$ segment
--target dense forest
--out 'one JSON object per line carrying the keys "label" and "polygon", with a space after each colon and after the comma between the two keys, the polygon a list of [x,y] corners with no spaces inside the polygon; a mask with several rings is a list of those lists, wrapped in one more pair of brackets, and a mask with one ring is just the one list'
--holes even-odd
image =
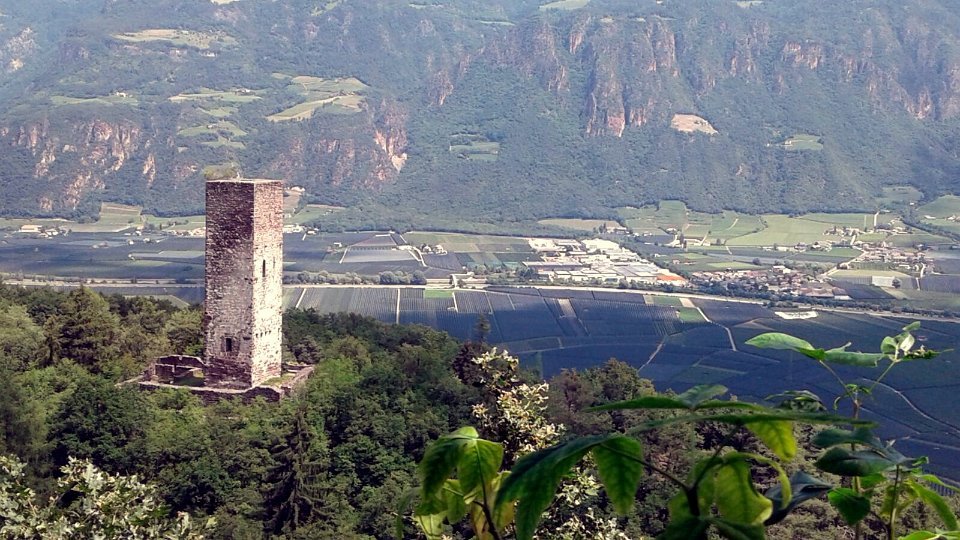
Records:
{"label": "dense forest", "polygon": [[[957,150],[960,91],[956,9],[946,0],[815,2],[704,0],[679,2],[463,0],[413,3],[386,1],[209,2],[192,0],[44,0],[33,2],[0,2],[0,64],[6,72],[0,84],[0,142],[6,150],[0,169],[0,214],[91,216],[101,200],[139,204],[161,214],[200,212],[203,169],[232,162],[249,177],[275,177],[306,188],[309,201],[352,207],[333,219],[350,228],[412,228],[528,222],[547,216],[610,217],[612,208],[680,198],[697,210],[737,209],[746,211],[873,210],[883,185],[914,184],[929,197],[956,190],[960,161]],[[695,121],[685,128],[675,115]]]}
{"label": "dense forest", "polygon": [[[285,356],[318,366],[300,394],[280,403],[224,401],[206,406],[185,390],[144,392],[121,382],[136,374],[150,357],[170,351],[200,352],[200,312],[145,298],[104,297],[85,288],[67,292],[1,286],[0,293],[0,451],[0,538],[37,538],[16,529],[24,513],[44,507],[25,498],[59,495],[38,523],[75,520],[87,526],[131,527],[169,516],[171,537],[244,538],[392,538],[400,515],[406,537],[416,534],[415,522],[397,504],[420,485],[417,464],[434,441],[462,427],[475,425],[483,436],[505,445],[505,467],[532,451],[560,441],[620,431],[643,422],[668,420],[674,412],[653,410],[589,411],[592,406],[656,396],[652,384],[639,378],[635,369],[614,360],[581,372],[567,371],[545,383],[484,343],[484,321],[478,321],[476,341],[461,343],[427,327],[391,325],[352,315],[320,315],[312,311],[289,311],[284,318]],[[649,476],[641,483],[629,514],[620,517],[587,466],[540,526],[541,538],[636,538],[663,533],[670,518],[667,504],[675,489],[666,479]],[[647,457],[664,469],[682,476],[721,439],[719,424],[667,423],[664,428],[639,435]],[[808,501],[769,533],[776,538],[836,538],[848,531],[840,516],[822,498]],[[937,527],[937,514],[914,505],[902,518],[909,528]],[[801,450],[790,467],[812,469],[811,429],[797,429]],[[757,438],[746,431],[724,443],[739,451],[761,451]],[[455,524],[447,533],[470,538],[469,526]],[[119,497],[144,513],[136,517],[114,501]],[[760,484],[776,485],[776,477],[759,477]],[[178,513],[193,517],[187,525],[173,517]],[[865,530],[883,531],[870,517]],[[85,537],[82,529],[61,537]]]}

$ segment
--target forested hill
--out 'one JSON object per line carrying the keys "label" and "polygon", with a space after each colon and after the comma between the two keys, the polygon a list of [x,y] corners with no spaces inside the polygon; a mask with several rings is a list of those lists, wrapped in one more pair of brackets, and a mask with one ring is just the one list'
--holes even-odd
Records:
{"label": "forested hill", "polygon": [[135,203],[166,213],[199,211],[204,166],[237,161],[247,176],[277,177],[306,188],[310,200],[433,217],[448,215],[480,221],[518,220],[555,215],[598,215],[612,207],[679,197],[698,210],[871,209],[882,185],[912,183],[929,195],[956,190],[960,181],[960,20],[952,0],[741,1],[533,0],[234,0],[1,0],[0,19],[0,146],[0,214],[89,215],[101,200]]}

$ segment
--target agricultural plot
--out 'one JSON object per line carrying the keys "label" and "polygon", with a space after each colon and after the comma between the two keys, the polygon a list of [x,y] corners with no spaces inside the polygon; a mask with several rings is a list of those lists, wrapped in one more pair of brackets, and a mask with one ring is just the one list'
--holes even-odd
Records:
{"label": "agricultural plot", "polygon": [[342,211],[346,208],[334,206],[318,204],[307,204],[299,211],[291,215],[289,218],[285,219],[285,223],[300,225],[307,224],[334,213]]}
{"label": "agricultural plot", "polygon": [[782,144],[784,149],[792,151],[819,151],[823,149],[823,145],[819,136],[800,133],[802,134],[796,134],[786,139]]}
{"label": "agricultural plot", "polygon": [[727,243],[732,246],[770,246],[774,245],[791,246],[801,242],[809,244],[820,241],[839,241],[841,236],[824,233],[832,229],[832,224],[775,214],[765,214],[763,218],[766,228],[759,232],[731,239]]}
{"label": "agricultural plot", "polygon": [[878,204],[888,208],[895,208],[909,205],[911,203],[919,202],[923,197],[923,193],[911,185],[900,185],[896,186],[886,186],[882,188],[881,195],[876,199]]}
{"label": "agricultural plot", "polygon": [[182,249],[192,249],[197,245],[196,240],[191,244],[188,238],[186,242],[166,244],[167,240],[158,243],[146,244],[140,239],[132,244],[130,237],[119,235],[72,233],[66,238],[52,240],[33,237],[12,237],[3,240],[3,255],[0,259],[0,272],[21,274],[100,279],[144,279],[151,280],[192,279],[203,278],[203,266],[189,261],[168,262],[145,260],[132,260],[129,254],[154,249],[158,252],[167,248]]}
{"label": "agricultural plot", "polygon": [[470,133],[459,133],[451,136],[448,151],[456,157],[470,161],[489,162],[495,161],[499,158],[500,148],[500,143],[496,141],[491,141],[485,135]]}
{"label": "agricultural plot", "polygon": [[287,88],[288,92],[299,96],[303,101],[281,111],[266,117],[269,121],[275,122],[288,121],[298,121],[311,118],[315,113],[332,114],[353,114],[361,111],[366,99],[363,93],[370,87],[354,77],[330,79],[307,76],[298,76],[288,77],[279,75],[287,78],[289,83]]}
{"label": "agricultural plot", "polygon": [[138,106],[139,100],[134,96],[123,93],[121,94],[112,94],[104,96],[88,97],[87,98],[56,95],[50,97],[51,103],[55,106],[86,105],[91,105],[110,106],[117,105]]}
{"label": "agricultural plot", "polygon": [[591,232],[599,230],[603,228],[612,228],[621,226],[618,222],[608,220],[586,219],[551,218],[537,221],[539,224],[577,231]]}
{"label": "agricultural plot", "polygon": [[555,10],[573,10],[582,8],[589,4],[591,0],[559,0],[538,6],[540,11]]}
{"label": "agricultural plot", "polygon": [[950,195],[940,197],[932,202],[922,206],[915,211],[923,222],[940,227],[955,233],[960,233],[960,200],[960,196]]}
{"label": "agricultural plot", "polygon": [[526,239],[517,237],[474,234],[448,233],[442,232],[426,232],[414,231],[401,235],[408,244],[418,246],[425,244],[432,246],[441,245],[449,252],[464,253],[526,252],[533,253]]}
{"label": "agricultural plot", "polygon": [[147,29],[139,31],[111,35],[115,39],[128,42],[140,43],[145,42],[159,42],[178,47],[189,47],[199,49],[208,49],[212,46],[227,46],[237,44],[236,39],[223,32],[206,32],[177,29]]}

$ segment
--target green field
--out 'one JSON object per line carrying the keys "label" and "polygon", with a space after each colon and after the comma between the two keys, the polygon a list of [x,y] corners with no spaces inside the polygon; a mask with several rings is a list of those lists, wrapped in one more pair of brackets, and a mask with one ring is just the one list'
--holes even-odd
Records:
{"label": "green field", "polygon": [[483,135],[470,133],[459,133],[451,136],[449,148],[449,152],[462,159],[473,161],[482,161],[487,162],[496,161],[499,157],[500,147],[500,143],[495,141],[491,141]]}
{"label": "green field", "polygon": [[582,8],[589,4],[591,0],[560,0],[542,5],[538,8],[542,11],[555,9],[560,10],[573,10]]}
{"label": "green field", "polygon": [[503,236],[465,234],[457,233],[428,232],[413,231],[402,235],[409,244],[418,246],[422,244],[435,245],[441,245],[449,252],[472,254],[477,254],[482,257],[485,253],[491,256],[497,252],[531,252],[528,242],[522,238]]}
{"label": "green field", "polygon": [[318,204],[307,204],[298,212],[289,217],[285,221],[289,224],[306,224],[328,215],[338,212],[343,211],[343,207]]}
{"label": "green field", "polygon": [[794,218],[778,214],[766,214],[761,217],[767,227],[761,231],[731,239],[726,244],[733,246],[771,246],[775,244],[783,246],[792,246],[800,242],[811,244],[818,241],[839,241],[842,237],[823,234],[830,228],[832,224],[800,218]]}
{"label": "green field", "polygon": [[540,224],[578,231],[593,232],[604,226],[611,228],[621,226],[617,222],[608,220],[584,219],[551,218],[537,221]]}
{"label": "green field", "polygon": [[796,134],[786,139],[783,143],[783,147],[788,150],[795,151],[818,151],[823,149],[823,145],[819,136],[808,134]]}
{"label": "green field", "polygon": [[909,185],[900,185],[898,186],[887,186],[882,188],[881,195],[877,199],[877,203],[885,207],[894,208],[918,202],[923,199],[923,193],[914,187]]}
{"label": "green field", "polygon": [[452,299],[454,291],[450,289],[424,289],[423,294],[424,299]]}
{"label": "green field", "polygon": [[916,213],[922,222],[941,227],[955,233],[960,233],[960,200],[960,196],[949,195],[940,197],[932,202],[917,208]]}
{"label": "green field", "polygon": [[352,114],[360,111],[365,98],[362,94],[370,87],[354,77],[330,79],[308,76],[286,76],[278,73],[278,78],[286,78],[288,82],[287,91],[300,96],[303,101],[265,118],[274,122],[309,119],[317,112],[327,114]]}
{"label": "green field", "polygon": [[123,105],[136,106],[139,102],[136,97],[124,94],[111,94],[111,95],[86,98],[75,97],[55,95],[50,98],[53,105],[58,106],[95,104],[93,105]]}
{"label": "green field", "polygon": [[122,41],[133,42],[162,42],[177,46],[193,47],[199,49],[208,49],[213,45],[231,45],[236,44],[236,39],[222,32],[206,32],[176,29],[147,29],[140,31],[115,34],[111,37]]}

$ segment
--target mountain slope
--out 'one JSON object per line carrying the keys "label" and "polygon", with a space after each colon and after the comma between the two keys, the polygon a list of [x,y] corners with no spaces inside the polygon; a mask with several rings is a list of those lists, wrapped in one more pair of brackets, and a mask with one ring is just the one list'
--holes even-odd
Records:
{"label": "mountain slope", "polygon": [[958,190],[960,168],[960,19],[945,0],[814,2],[704,0],[677,2],[594,0],[578,10],[543,9],[534,1],[472,0],[410,3],[386,0],[204,2],[199,0],[105,1],[42,0],[34,11],[0,3],[0,65],[5,71],[0,94],[7,106],[0,114],[0,213],[75,215],[93,212],[99,200],[138,203],[162,213],[199,210],[204,166],[237,161],[247,176],[279,177],[306,188],[311,200],[356,206],[411,225],[462,219],[494,222],[524,220],[553,215],[604,215],[612,207],[679,198],[699,209],[778,210],[872,208],[881,185],[912,183],[929,195]]}

